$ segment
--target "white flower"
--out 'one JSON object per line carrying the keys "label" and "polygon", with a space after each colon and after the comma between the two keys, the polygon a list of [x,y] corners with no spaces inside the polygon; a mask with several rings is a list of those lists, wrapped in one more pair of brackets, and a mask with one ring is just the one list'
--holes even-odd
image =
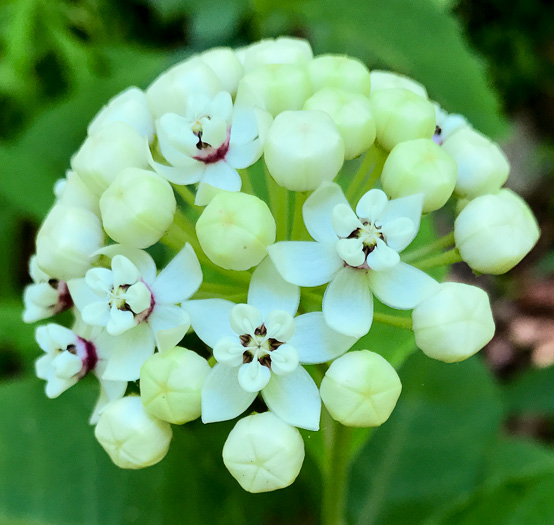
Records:
{"label": "white flower", "polygon": [[344,334],[359,337],[365,335],[370,329],[373,316],[373,293],[384,304],[397,309],[412,309],[439,285],[436,281],[423,272],[400,261],[399,253],[411,243],[419,228],[423,199],[422,193],[389,201],[382,190],[370,190],[360,200],[354,213],[350,207],[340,187],[334,183],[324,183],[307,200],[303,209],[304,222],[309,232],[316,242],[303,242],[295,241],[279,242],[267,248],[268,252],[278,271],[287,282],[301,286],[317,286],[330,282],[323,299],[323,314],[327,323],[332,329]]}
{"label": "white flower", "polygon": [[29,272],[33,282],[25,288],[23,297],[25,309],[23,313],[23,320],[27,323],[32,323],[42,319],[46,319],[70,308],[73,304],[66,282],[58,279],[54,279],[39,268],[35,255],[30,259],[29,266]]}
{"label": "white flower", "polygon": [[75,279],[69,284],[72,297],[85,322],[93,326],[105,327],[108,333],[117,336],[118,343],[110,357],[103,375],[104,379],[121,380],[135,380],[139,378],[141,366],[154,351],[155,345],[162,352],[174,347],[186,333],[190,325],[190,319],[182,304],[197,291],[202,281],[201,267],[191,246],[187,244],[157,277],[155,262],[146,252],[121,245],[112,245],[100,251],[112,259],[112,269],[96,268],[88,271],[84,279]]}
{"label": "white flower", "polygon": [[435,133],[432,140],[439,145],[442,145],[447,138],[456,131],[461,128],[470,127],[466,118],[459,114],[450,114],[443,110],[438,103],[434,103],[436,119],[436,124]]}
{"label": "white flower", "polygon": [[156,124],[160,150],[169,166],[150,160],[152,167],[159,173],[175,184],[185,185],[197,183],[206,184],[229,191],[239,191],[242,184],[240,176],[236,170],[245,168],[255,163],[262,155],[264,135],[270,124],[271,118],[268,114],[258,109],[234,107],[229,92],[220,92],[212,99],[200,94],[193,94],[188,99],[184,117],[174,113],[163,114]]}
{"label": "white flower", "polygon": [[218,361],[208,377],[202,391],[202,419],[205,423],[232,419],[246,410],[260,391],[269,409],[290,425],[317,431],[319,424],[321,403],[316,384],[300,363],[312,364],[332,360],[349,349],[356,340],[352,337],[345,337],[327,328],[320,311],[294,317],[299,303],[299,289],[281,279],[270,260],[266,259],[253,274],[248,293],[248,304],[238,304],[219,299],[188,301],[185,306],[191,317],[191,323],[198,336],[214,350],[214,356]]}

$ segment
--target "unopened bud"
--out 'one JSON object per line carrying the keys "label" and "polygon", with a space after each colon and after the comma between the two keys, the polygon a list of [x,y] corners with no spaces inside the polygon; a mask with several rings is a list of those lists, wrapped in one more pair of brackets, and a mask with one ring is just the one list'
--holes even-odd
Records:
{"label": "unopened bud", "polygon": [[535,217],[526,202],[518,195],[508,189],[503,189],[492,195],[483,195],[471,201],[465,206],[456,219],[454,229],[456,245],[460,252],[462,259],[474,270],[479,272],[498,275],[506,272],[520,262],[535,245],[540,235],[540,231]]}
{"label": "unopened bud", "polygon": [[388,419],[394,408],[400,395],[402,386],[398,375],[393,367],[379,354],[365,350],[347,353],[335,360],[328,369],[322,381],[320,391],[322,400],[330,414],[334,419],[347,426],[358,427],[372,427],[381,425]]}
{"label": "unopened bud", "polygon": [[266,412],[249,416],[239,421],[230,433],[223,448],[223,462],[231,474],[246,491],[253,493],[267,492],[287,487],[292,484],[297,477],[303,464],[305,454],[303,440],[298,430],[290,426],[270,412]]}
{"label": "unopened bud", "polygon": [[379,90],[371,93],[370,98],[377,131],[377,140],[384,149],[390,151],[399,143],[409,140],[421,138],[432,138],[436,128],[434,107],[431,102],[407,89],[396,88]]}
{"label": "unopened bud", "polygon": [[234,96],[237,90],[238,84],[244,73],[244,68],[236,53],[233,49],[225,47],[217,47],[202,53],[198,58],[204,63],[208,65],[219,79],[221,84],[221,89],[228,92]]}
{"label": "unopened bud", "polygon": [[100,417],[95,429],[95,437],[116,465],[121,468],[134,469],[144,468],[156,464],[164,458],[168,450],[172,437],[172,430],[170,424],[148,414],[142,404],[140,397],[136,396],[128,396],[107,405]]}
{"label": "unopened bud", "polygon": [[196,231],[201,247],[211,261],[225,269],[241,271],[246,270],[260,263],[266,255],[267,246],[274,243],[276,235],[276,226],[275,221],[266,203],[254,196],[242,193],[229,192],[216,195],[204,210],[196,225]]}
{"label": "unopened bud", "polygon": [[454,158],[458,166],[456,191],[459,195],[471,198],[484,194],[498,191],[508,178],[509,172],[509,163],[506,157],[498,145],[468,126],[459,129],[448,136],[444,142],[443,149]]}
{"label": "unopened bud", "polygon": [[331,88],[324,88],[308,99],[304,105],[304,110],[319,110],[328,113],[336,125],[345,145],[345,159],[349,160],[357,157],[363,152],[368,150],[375,140],[376,134],[375,123],[372,115],[370,102],[364,95]]}
{"label": "unopened bud", "polygon": [[307,64],[313,57],[313,53],[309,42],[303,39],[290,37],[281,37],[274,39],[265,39],[255,43],[245,49],[244,56],[244,64],[245,72],[249,72],[260,67],[271,64]]}
{"label": "unopened bud", "polygon": [[176,205],[175,197],[170,184],[154,172],[133,168],[127,168],[121,172],[101,197],[100,204],[104,229],[112,239],[119,243],[139,248],[146,248],[154,244],[162,237],[173,221]]}
{"label": "unopened bud", "polygon": [[475,286],[459,283],[447,282],[441,284],[437,292],[420,303],[412,312],[413,329],[417,346],[429,357],[446,362],[456,362],[464,360],[473,355],[481,349],[493,338],[495,326],[488,296],[483,290]]}
{"label": "unopened bud", "polygon": [[423,214],[442,208],[453,193],[456,183],[456,162],[439,146],[429,139],[416,139],[397,144],[390,153],[384,165],[381,177],[383,188],[387,195],[393,199],[419,193],[424,194]]}
{"label": "unopened bud", "polygon": [[98,216],[100,215],[99,202],[98,196],[90,191],[88,187],[74,171],[68,170],[66,174],[66,178],[58,180],[54,190],[59,203],[69,206],[77,207],[86,209]]}
{"label": "unopened bud", "polygon": [[268,133],[264,150],[264,158],[269,172],[279,185],[293,191],[307,191],[314,190],[324,181],[332,181],[338,173],[344,162],[344,142],[335,124],[329,115],[321,111],[288,111],[280,114],[276,117]]}
{"label": "unopened bud", "polygon": [[308,64],[309,75],[313,90],[317,91],[325,87],[342,89],[343,90],[361,94],[366,96],[370,93],[371,83],[369,70],[362,62],[354,58],[342,55],[335,55],[329,54],[318,56]]}
{"label": "unopened bud", "polygon": [[211,369],[207,361],[195,352],[180,347],[176,347],[171,350],[151,356],[142,366],[140,380],[141,399],[144,406],[149,413],[164,421],[175,424],[183,424],[198,418],[201,414],[201,401],[200,394],[206,378]]}
{"label": "unopened bud", "polygon": [[424,98],[428,98],[426,89],[423,85],[407,76],[388,71],[378,70],[371,70],[371,92],[374,93],[381,90],[401,88],[406,89]]}

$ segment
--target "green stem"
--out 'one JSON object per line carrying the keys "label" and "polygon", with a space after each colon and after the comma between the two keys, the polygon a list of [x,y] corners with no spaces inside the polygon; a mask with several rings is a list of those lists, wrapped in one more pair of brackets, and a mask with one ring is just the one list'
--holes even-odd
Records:
{"label": "green stem", "polygon": [[420,259],[435,251],[440,250],[446,248],[455,244],[454,232],[453,231],[420,248],[412,251],[402,256],[402,259],[404,262],[411,263]]}
{"label": "green stem", "polygon": [[[346,193],[347,201],[357,203],[359,193],[364,193],[368,191],[375,185],[381,174],[387,155],[379,146],[373,145],[366,154]],[[368,180],[366,181],[367,174],[370,173]]]}
{"label": "green stem", "polygon": [[249,172],[250,171],[246,168],[244,169],[238,170],[242,180],[242,187],[241,191],[248,194],[252,195],[256,195],[256,194],[253,188],[251,178]]}
{"label": "green stem", "polygon": [[189,191],[188,186],[172,184],[175,190],[183,199],[190,207],[192,209],[198,214],[198,211],[194,204],[195,196],[190,189]]}
{"label": "green stem", "polygon": [[345,512],[347,477],[348,473],[351,429],[336,422],[330,417],[325,409],[322,415],[322,428],[324,435],[324,449],[325,453],[324,460],[323,485],[322,513],[321,520],[322,525],[346,525]]}
{"label": "green stem", "polygon": [[308,192],[295,192],[295,202],[292,231],[291,236],[291,240],[301,240],[304,236],[305,230],[302,211],[303,211],[303,206],[308,196]]}
{"label": "green stem", "polygon": [[412,322],[411,318],[408,318],[374,312],[373,316],[373,320],[378,323],[385,324],[409,330],[413,329],[412,328]]}
{"label": "green stem", "polygon": [[436,255],[413,264],[413,266],[422,270],[427,270],[432,268],[441,266],[445,266],[456,263],[462,261],[461,255],[456,247],[450,250],[441,254]]}

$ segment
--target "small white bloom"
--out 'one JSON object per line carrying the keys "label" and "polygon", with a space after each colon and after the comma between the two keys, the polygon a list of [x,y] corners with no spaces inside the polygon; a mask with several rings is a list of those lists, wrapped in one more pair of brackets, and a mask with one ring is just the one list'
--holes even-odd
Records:
{"label": "small white bloom", "polygon": [[333,359],[350,348],[356,339],[338,334],[327,327],[320,311],[294,317],[299,303],[299,288],[283,281],[268,257],[254,272],[248,292],[248,304],[238,304],[218,299],[188,301],[185,306],[191,317],[191,323],[198,336],[213,349],[217,363],[206,380],[202,393],[202,419],[205,423],[232,419],[245,411],[260,391],[269,409],[286,422],[292,425],[313,430],[318,430],[321,404],[317,387],[308,373],[299,363],[320,363]]}
{"label": "small white bloom", "polygon": [[361,337],[369,331],[373,316],[373,293],[384,304],[396,309],[412,309],[439,285],[436,281],[423,272],[400,261],[399,253],[411,243],[418,231],[422,211],[423,195],[418,194],[389,201],[385,193],[380,190],[369,190],[358,203],[354,214],[340,187],[334,183],[324,183],[306,201],[303,211],[305,225],[316,242],[289,241],[276,243],[268,248],[268,252],[281,276],[288,282],[301,286],[318,286],[329,282],[323,301],[323,314],[328,325],[334,330],[350,336]]}
{"label": "small white bloom", "polygon": [[436,126],[435,133],[432,140],[439,145],[442,145],[447,138],[456,131],[466,127],[470,127],[466,118],[459,114],[450,114],[443,110],[438,103],[434,103],[436,119]]}

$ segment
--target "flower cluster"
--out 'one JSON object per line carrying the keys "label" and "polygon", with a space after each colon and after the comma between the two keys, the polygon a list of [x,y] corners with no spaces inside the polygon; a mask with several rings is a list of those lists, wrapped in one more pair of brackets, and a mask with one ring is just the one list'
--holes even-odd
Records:
{"label": "flower cluster", "polygon": [[[56,201],[39,230],[29,269],[33,282],[24,290],[25,322],[35,322],[71,309],[75,321],[70,328],[53,323],[37,327],[36,341],[45,354],[36,361],[36,375],[46,381],[46,394],[53,399],[91,373],[99,380],[100,394],[91,418],[96,437],[118,467],[136,469],[155,464],[165,456],[172,439],[172,427],[200,418],[206,425],[247,415],[238,421],[223,447],[223,463],[246,491],[263,492],[291,485],[301,469],[305,447],[298,429],[319,430],[322,402],[331,417],[342,425],[358,427],[380,426],[389,418],[401,393],[401,382],[395,370],[382,356],[386,348],[365,349],[364,339],[375,321],[414,331],[416,345],[428,356],[450,363],[466,359],[481,349],[494,335],[494,323],[487,294],[476,286],[438,282],[423,270],[464,260],[476,272],[498,274],[513,268],[532,248],[540,235],[536,220],[523,199],[504,187],[510,166],[501,150],[460,116],[448,114],[428,97],[425,87],[410,78],[384,71],[369,71],[361,61],[342,55],[313,56],[309,43],[299,39],[278,37],[240,49],[218,48],[192,57],[163,73],[144,91],[133,86],[112,99],[91,122],[86,139],[71,160],[67,175],[54,186]],[[422,216],[458,200],[457,214],[451,234],[413,249]],[[391,309],[389,314],[374,312],[375,300]]]}

